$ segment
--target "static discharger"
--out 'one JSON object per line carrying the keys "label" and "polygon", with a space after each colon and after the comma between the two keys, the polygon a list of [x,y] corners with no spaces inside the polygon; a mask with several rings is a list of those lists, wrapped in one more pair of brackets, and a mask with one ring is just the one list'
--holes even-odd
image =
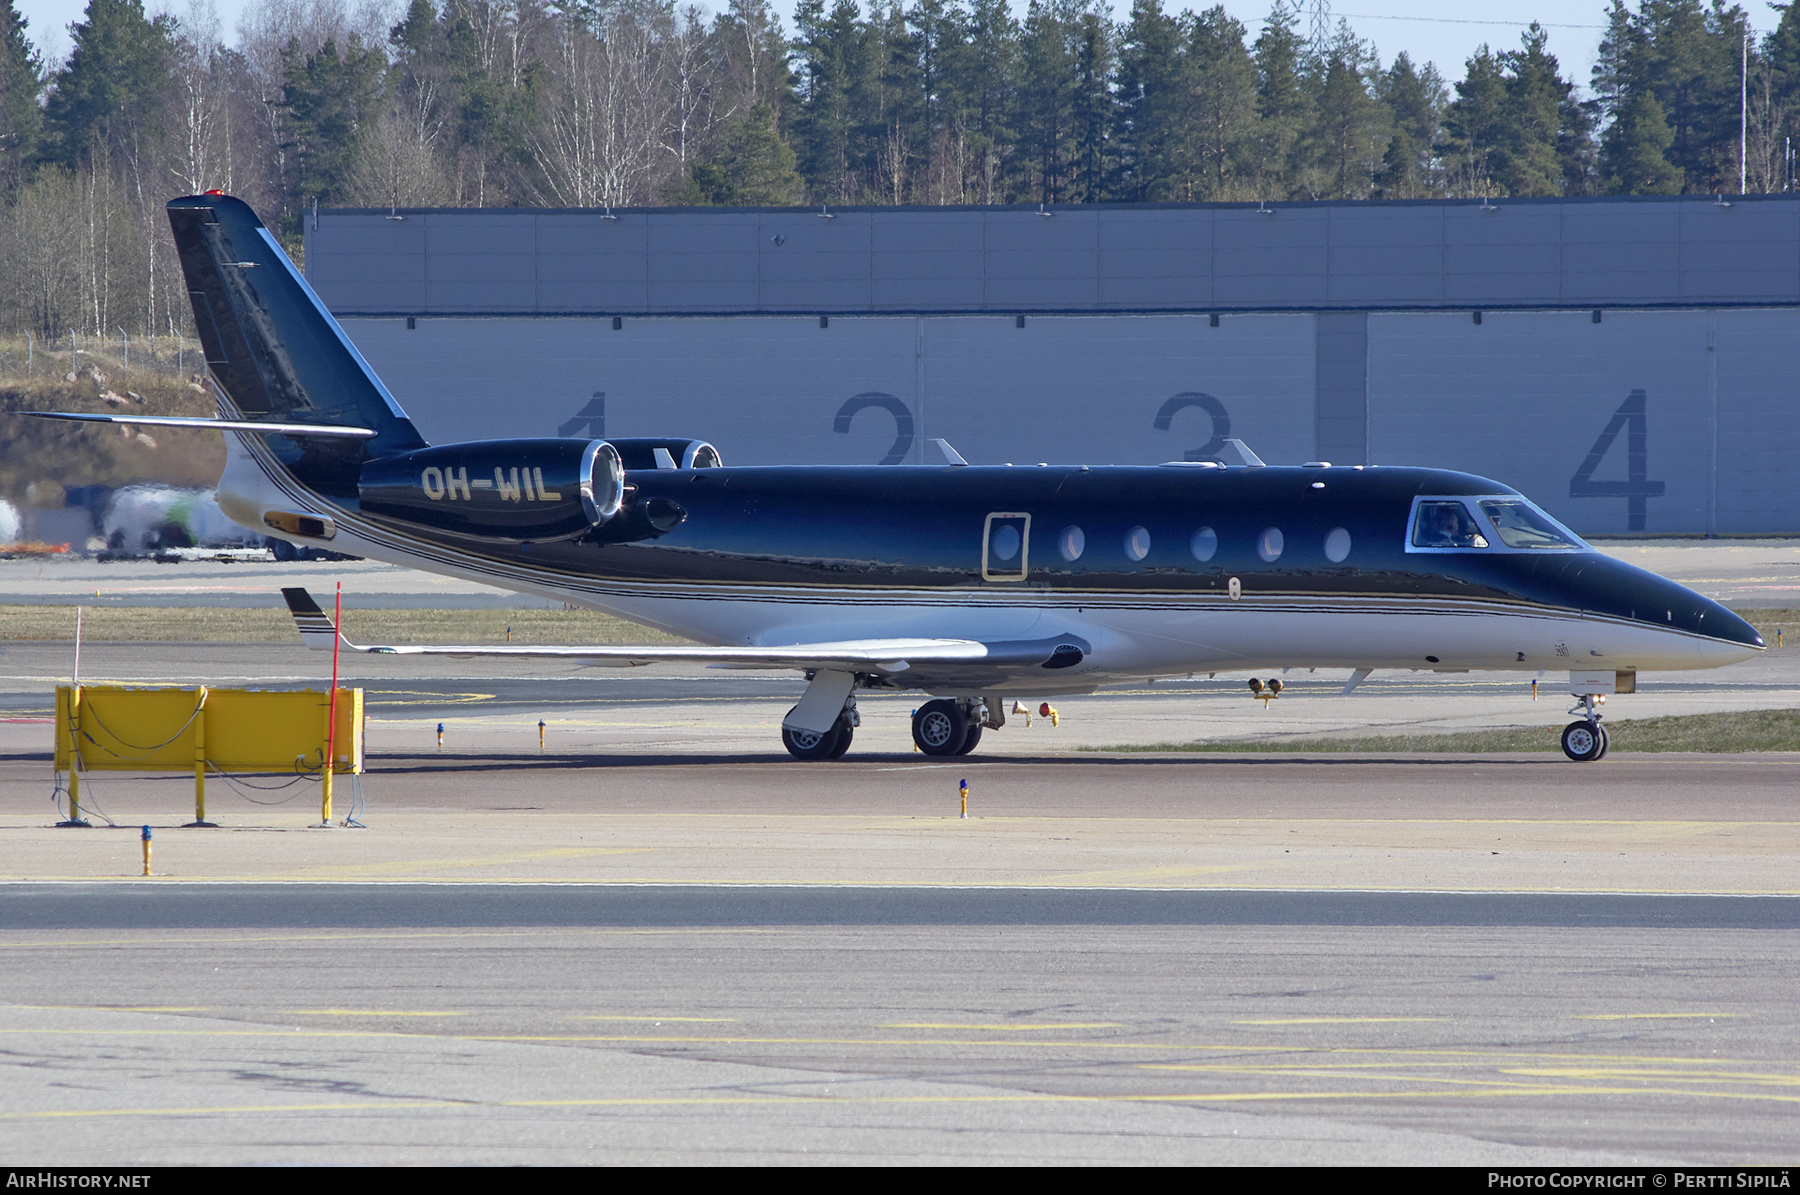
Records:
{"label": "static discharger", "polygon": [[959,790],[961,802],[961,819],[967,819],[968,815],[968,795],[969,787],[966,778],[959,781]]}
{"label": "static discharger", "polygon": [[1248,682],[1248,686],[1253,694],[1253,698],[1263,701],[1265,709],[1270,701],[1278,698],[1283,686],[1279,679],[1271,678],[1266,683],[1256,678],[1251,678]]}
{"label": "static discharger", "polygon": [[141,831],[141,836],[143,863],[143,876],[148,877],[152,876],[152,827],[144,824]]}

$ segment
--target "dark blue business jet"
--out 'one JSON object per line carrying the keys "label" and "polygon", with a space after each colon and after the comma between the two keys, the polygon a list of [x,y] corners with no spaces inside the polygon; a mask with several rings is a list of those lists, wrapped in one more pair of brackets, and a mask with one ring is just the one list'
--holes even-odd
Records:
{"label": "dark blue business jet", "polygon": [[1598,760],[1608,748],[1597,705],[1603,694],[1633,691],[1638,671],[1711,668],[1751,658],[1764,648],[1757,631],[1727,609],[1675,583],[1602,555],[1515,490],[1475,475],[1419,467],[1266,466],[1235,441],[1226,460],[1141,467],[971,467],[941,442],[945,465],[916,467],[725,467],[711,444],[689,439],[511,439],[428,445],[248,205],[217,191],[173,200],[167,208],[221,414],[217,420],[59,414],[59,419],[222,428],[230,448],[217,499],[233,520],[293,541],[540,595],[649,624],[705,647],[353,646],[302,589],[286,595],[306,642],[380,653],[562,657],[623,666],[675,661],[802,671],[810,683],[781,728],[784,746],[800,759],[838,759],[851,744],[860,690],[919,690],[934,696],[914,714],[913,739],[927,755],[964,755],[1005,720],[1005,698],[1050,696],[1161,676],[1298,667],[1352,669],[1346,693],[1376,669],[1566,671],[1577,703],[1561,744],[1571,760]]}

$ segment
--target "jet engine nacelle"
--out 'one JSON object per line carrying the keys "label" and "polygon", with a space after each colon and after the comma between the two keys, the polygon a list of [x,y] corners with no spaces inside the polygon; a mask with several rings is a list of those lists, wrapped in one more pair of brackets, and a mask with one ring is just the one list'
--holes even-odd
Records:
{"label": "jet engine nacelle", "polygon": [[435,446],[366,462],[361,469],[358,488],[362,510],[463,536],[489,541],[528,542],[572,539],[601,526],[618,513],[624,497],[624,469],[618,451],[605,440],[582,441],[564,438],[483,441]]}
{"label": "jet engine nacelle", "polygon": [[721,467],[722,460],[716,448],[708,442],[683,438],[655,438],[632,437],[609,439],[619,452],[626,469],[630,471],[659,469],[696,469]]}

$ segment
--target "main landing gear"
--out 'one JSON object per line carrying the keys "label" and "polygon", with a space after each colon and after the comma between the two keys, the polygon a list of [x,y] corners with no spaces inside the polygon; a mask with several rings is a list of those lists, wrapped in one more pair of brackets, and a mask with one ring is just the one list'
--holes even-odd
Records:
{"label": "main landing gear", "polygon": [[977,699],[935,699],[918,708],[914,715],[912,729],[914,741],[922,753],[935,756],[969,755],[979,743],[993,707]]}
{"label": "main landing gear", "polygon": [[[854,695],[856,678],[850,673],[822,669],[811,677],[807,692],[783,720],[781,735],[784,746],[793,757],[809,761],[836,760],[848,751],[860,722]],[[999,698],[959,697],[935,699],[916,709],[912,725],[913,739],[921,752],[935,756],[967,755],[975,749],[987,728],[999,729],[1005,722],[1004,704]]]}
{"label": "main landing gear", "polygon": [[1601,724],[1595,696],[1590,694],[1579,698],[1578,704],[1570,709],[1570,714],[1583,714],[1582,718],[1566,726],[1561,737],[1562,750],[1569,759],[1579,762],[1597,761],[1605,756],[1610,745],[1608,733]]}
{"label": "main landing gear", "polygon": [[823,734],[784,726],[782,730],[782,741],[787,750],[796,758],[810,761],[839,759],[847,752],[853,740],[855,728],[860,725],[860,719],[853,702],[847,705],[831,729]]}

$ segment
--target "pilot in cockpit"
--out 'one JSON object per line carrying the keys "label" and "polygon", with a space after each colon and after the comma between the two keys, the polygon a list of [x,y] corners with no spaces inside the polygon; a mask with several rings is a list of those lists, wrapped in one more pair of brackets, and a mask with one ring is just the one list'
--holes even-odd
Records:
{"label": "pilot in cockpit", "polygon": [[1485,548],[1489,544],[1461,502],[1442,501],[1421,503],[1418,510],[1413,539],[1413,546],[1428,548]]}

